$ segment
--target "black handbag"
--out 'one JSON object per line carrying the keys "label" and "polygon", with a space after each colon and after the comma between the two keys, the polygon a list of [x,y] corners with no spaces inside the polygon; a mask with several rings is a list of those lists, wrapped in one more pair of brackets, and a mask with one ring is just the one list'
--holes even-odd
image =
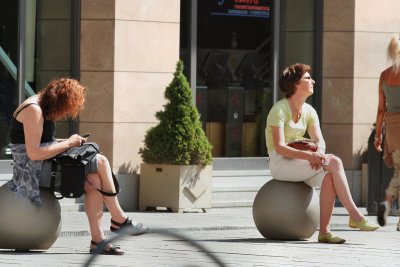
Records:
{"label": "black handbag", "polygon": [[[90,165],[94,164],[93,160],[98,153],[100,153],[98,143],[88,142],[78,147],[74,147],[52,158],[52,168],[50,185],[50,189],[56,199],[68,198],[78,198],[82,196],[84,192],[84,187],[85,179],[90,185],[90,182],[85,178],[90,171]],[[119,190],[119,184],[113,172],[112,173],[113,179],[116,190],[115,193],[106,192],[95,187],[101,194],[108,196],[114,196],[118,194]]]}

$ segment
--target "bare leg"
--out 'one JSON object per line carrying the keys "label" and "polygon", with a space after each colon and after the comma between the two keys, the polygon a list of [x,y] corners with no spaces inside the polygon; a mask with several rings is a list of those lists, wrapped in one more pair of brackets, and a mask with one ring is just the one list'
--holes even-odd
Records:
{"label": "bare leg", "polygon": [[[109,162],[105,156],[98,154],[97,157],[98,169],[98,173],[96,174],[99,178],[100,184],[97,188],[101,188],[103,191],[110,192],[116,192],[116,191],[112,177],[112,173],[111,168]],[[119,223],[123,223],[127,220],[127,216],[122,209],[119,203],[117,196],[105,196],[101,195],[102,198],[101,203],[105,202],[104,203],[110,213],[113,220]],[[132,225],[137,225],[137,222],[132,221]],[[115,228],[119,227],[113,224],[111,225]]]}
{"label": "bare leg", "polygon": [[[105,238],[102,226],[103,208],[103,198],[100,192],[99,192],[91,185],[93,185],[100,187],[101,186],[99,174],[89,174],[87,178],[91,184],[90,186],[86,181],[85,186],[85,196],[84,200],[85,210],[88,218],[92,241],[90,245],[91,250],[97,248],[96,244],[100,242],[105,239]],[[119,248],[113,248],[113,244],[107,243],[104,249],[117,255],[121,255],[125,252]]]}
{"label": "bare leg", "polygon": [[[101,240],[105,239],[102,227],[103,205],[102,196],[99,192],[92,187],[85,183],[85,191],[86,191],[84,199],[85,212],[86,212],[88,218],[89,224],[92,240],[96,242],[100,242]],[[93,185],[100,186],[99,180],[96,174],[90,174],[87,178]]]}
{"label": "bare leg", "polygon": [[393,195],[389,194],[386,194],[385,199],[386,203],[387,201],[388,209],[391,209],[393,199]]}
{"label": "bare leg", "polygon": [[[106,157],[102,155],[98,155],[97,159],[98,165],[98,173],[101,179],[101,187],[103,191],[110,192],[115,192],[116,190],[114,186],[110,165]],[[113,219],[119,222],[124,222],[127,217],[121,207],[116,196],[113,197],[103,196],[103,200]]]}
{"label": "bare leg", "polygon": [[333,156],[330,159],[329,165],[324,167],[326,170],[331,172],[333,180],[334,187],[337,195],[339,199],[348,212],[351,218],[355,221],[361,221],[364,217],[358,209],[355,204],[351,195],[347,180],[342,162],[339,157]]}
{"label": "bare leg", "polygon": [[386,187],[386,192],[385,199],[388,210],[389,208],[390,210],[394,199],[399,197],[399,188],[400,188],[399,184],[400,180],[399,177],[399,173],[397,168],[395,165],[394,169],[394,173],[387,188]]}
{"label": "bare leg", "polygon": [[334,186],[332,175],[331,173],[328,173],[324,178],[321,188],[320,197],[320,231],[323,235],[330,232],[329,225],[333,211],[335,199],[336,197],[336,192]]}

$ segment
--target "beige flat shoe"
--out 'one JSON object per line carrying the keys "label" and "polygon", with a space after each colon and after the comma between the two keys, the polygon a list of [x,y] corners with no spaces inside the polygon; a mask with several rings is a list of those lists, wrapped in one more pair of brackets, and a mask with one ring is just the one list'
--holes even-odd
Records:
{"label": "beige flat shoe", "polygon": [[318,238],[318,242],[320,243],[337,244],[342,244],[346,242],[346,240],[341,238],[337,236],[335,236],[330,232],[325,234],[319,233]]}
{"label": "beige flat shoe", "polygon": [[349,219],[349,224],[348,224],[350,228],[357,228],[362,231],[374,231],[378,229],[379,227],[378,225],[373,223],[369,222],[369,220],[365,218],[358,222],[356,222],[350,218]]}

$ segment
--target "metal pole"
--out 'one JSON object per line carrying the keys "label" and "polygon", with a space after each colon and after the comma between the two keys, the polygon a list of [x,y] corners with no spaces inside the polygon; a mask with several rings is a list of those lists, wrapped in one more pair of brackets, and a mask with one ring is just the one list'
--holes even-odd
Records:
{"label": "metal pole", "polygon": [[316,81],[316,86],[318,89],[315,93],[315,101],[314,106],[317,111],[320,118],[320,122],[323,123],[322,118],[323,120],[322,113],[322,107],[323,83],[322,85],[323,78],[322,67],[323,61],[322,63],[323,51],[323,35],[324,27],[323,23],[324,19],[323,19],[324,1],[315,1],[315,18],[314,22],[315,28],[315,40],[314,42],[316,47],[314,48],[315,54],[314,53],[315,61],[315,66],[313,70]]}
{"label": "metal pole", "polygon": [[274,4],[273,6],[274,10],[272,11],[273,13],[273,98],[272,96],[273,103],[277,102],[279,92],[278,87],[279,71],[280,49],[280,12],[281,14],[280,1],[278,0],[274,0]]}
{"label": "metal pole", "polygon": [[192,100],[194,104],[196,104],[196,100],[197,72],[197,12],[198,0],[193,0],[191,1],[190,22],[190,83],[192,91]]}
{"label": "metal pole", "polygon": [[25,82],[25,41],[26,23],[26,0],[19,0],[18,24],[18,56],[17,75],[18,95],[18,99],[19,103],[23,102],[25,98],[24,92]]}
{"label": "metal pole", "polygon": [[71,47],[72,52],[71,69],[71,76],[75,79],[80,80],[80,36],[81,14],[81,0],[72,0],[71,3],[71,11],[72,9],[71,15],[72,25],[71,29],[72,43]]}
{"label": "metal pole", "polygon": [[[71,29],[72,42],[71,49],[72,53],[71,68],[71,76],[75,79],[80,80],[80,42],[81,8],[81,0],[71,0]],[[70,125],[70,134],[79,133],[79,118],[71,120]]]}

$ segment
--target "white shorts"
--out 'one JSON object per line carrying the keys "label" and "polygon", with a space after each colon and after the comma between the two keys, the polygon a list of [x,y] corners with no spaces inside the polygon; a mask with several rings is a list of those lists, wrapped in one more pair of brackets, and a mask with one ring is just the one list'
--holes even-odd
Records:
{"label": "white shorts", "polygon": [[311,168],[309,161],[305,160],[289,158],[284,157],[280,155],[274,151],[269,153],[269,165],[272,177],[277,180],[294,182],[298,182],[302,181],[311,187],[321,187],[323,179],[329,172],[324,170],[322,167],[317,170]]}

